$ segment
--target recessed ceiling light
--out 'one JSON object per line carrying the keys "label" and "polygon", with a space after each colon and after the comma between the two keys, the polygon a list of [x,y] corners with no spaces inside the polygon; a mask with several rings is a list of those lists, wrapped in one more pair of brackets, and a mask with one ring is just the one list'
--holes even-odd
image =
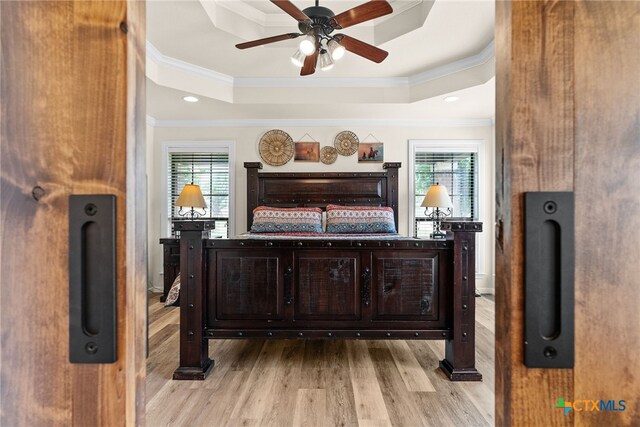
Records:
{"label": "recessed ceiling light", "polygon": [[455,96],[448,96],[444,98],[445,103],[446,102],[454,102],[459,100],[459,97]]}
{"label": "recessed ceiling light", "polygon": [[184,101],[194,103],[199,101],[199,99],[197,97],[193,96],[184,96],[183,99]]}

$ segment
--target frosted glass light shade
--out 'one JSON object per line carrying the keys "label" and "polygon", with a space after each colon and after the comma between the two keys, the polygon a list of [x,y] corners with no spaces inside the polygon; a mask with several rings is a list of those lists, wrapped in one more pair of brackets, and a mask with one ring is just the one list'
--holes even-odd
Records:
{"label": "frosted glass light shade", "polygon": [[425,196],[421,205],[422,207],[426,207],[453,208],[453,205],[449,196],[447,189],[442,185],[437,184],[431,186],[428,190]]}
{"label": "frosted glass light shade", "polygon": [[304,64],[304,62],[306,57],[304,53],[303,53],[299,50],[297,50],[291,58],[291,62],[296,66],[301,68]]}
{"label": "frosted glass light shade", "polygon": [[345,47],[340,44],[335,40],[334,41],[333,39],[328,42],[327,46],[329,50],[329,52],[333,60],[337,60],[341,59],[344,55],[346,51]]}
{"label": "frosted glass light shade", "polygon": [[315,52],[316,46],[316,40],[315,36],[309,34],[304,37],[299,44],[299,48],[301,52],[307,56],[312,54]]}
{"label": "frosted glass light shade", "polygon": [[199,186],[192,184],[186,184],[182,190],[176,202],[176,206],[188,207],[197,208],[206,208],[207,206]]}
{"label": "frosted glass light shade", "polygon": [[327,71],[331,69],[332,68],[334,64],[332,59],[328,52],[324,49],[322,49],[320,55],[319,61],[320,65],[320,69],[323,71]]}

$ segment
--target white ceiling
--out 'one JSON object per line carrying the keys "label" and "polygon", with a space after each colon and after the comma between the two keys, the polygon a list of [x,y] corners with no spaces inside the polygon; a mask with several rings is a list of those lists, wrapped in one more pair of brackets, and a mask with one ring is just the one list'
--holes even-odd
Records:
{"label": "white ceiling", "polygon": [[[391,117],[400,120],[468,120],[487,119],[494,116],[494,60],[493,56],[494,2],[485,0],[458,1],[446,0],[390,0],[394,14],[339,31],[389,51],[389,57],[379,65],[348,52],[330,71],[302,77],[289,59],[297,47],[296,40],[291,40],[243,50],[236,49],[235,44],[259,38],[297,31],[297,22],[268,0],[205,0],[147,1],[147,61],[148,91],[147,114],[157,121],[190,121],[320,117],[359,118]],[[366,1],[321,0],[320,5],[330,8],[337,14]],[[195,94],[202,100],[195,104],[185,103],[181,97],[187,94]],[[442,98],[453,91],[461,100],[451,104],[442,102]],[[291,0],[301,9],[314,5],[313,0]],[[321,111],[308,107],[315,104],[322,105]]]}

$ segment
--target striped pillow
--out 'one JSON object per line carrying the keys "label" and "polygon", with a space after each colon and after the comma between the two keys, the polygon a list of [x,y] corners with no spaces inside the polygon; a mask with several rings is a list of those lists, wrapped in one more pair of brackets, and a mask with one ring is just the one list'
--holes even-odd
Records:
{"label": "striped pillow", "polygon": [[397,233],[394,220],[394,212],[391,207],[345,206],[329,205],[326,208],[327,213],[326,228],[326,233]]}
{"label": "striped pillow", "polygon": [[253,222],[250,231],[255,233],[288,232],[301,232],[322,233],[322,210],[319,208],[279,208],[260,206],[253,210]]}

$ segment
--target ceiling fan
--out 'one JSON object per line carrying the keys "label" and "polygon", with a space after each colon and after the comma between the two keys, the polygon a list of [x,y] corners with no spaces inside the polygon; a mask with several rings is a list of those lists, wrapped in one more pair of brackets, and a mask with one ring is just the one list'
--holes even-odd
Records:
{"label": "ceiling fan", "polygon": [[371,0],[337,15],[328,8],[319,6],[319,0],[315,0],[315,5],[301,10],[288,0],[270,0],[277,6],[298,21],[298,26],[300,33],[289,33],[241,43],[236,45],[239,50],[300,37],[304,37],[299,45],[299,49],[291,59],[294,64],[301,67],[301,76],[314,74],[318,62],[321,70],[328,70],[333,66],[334,60],[340,59],[344,54],[346,50],[377,63],[381,62],[388,56],[388,52],[367,43],[344,34],[332,34],[334,30],[342,29],[389,14],[394,10],[386,0]]}

